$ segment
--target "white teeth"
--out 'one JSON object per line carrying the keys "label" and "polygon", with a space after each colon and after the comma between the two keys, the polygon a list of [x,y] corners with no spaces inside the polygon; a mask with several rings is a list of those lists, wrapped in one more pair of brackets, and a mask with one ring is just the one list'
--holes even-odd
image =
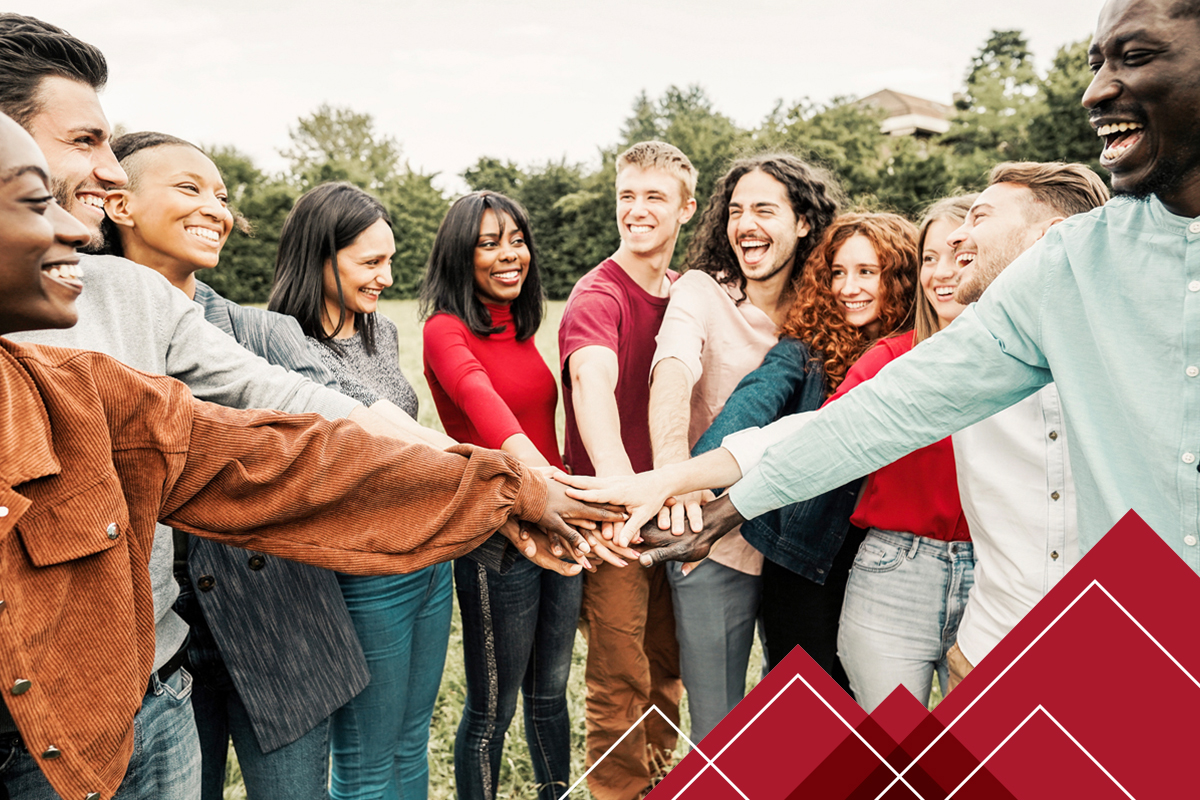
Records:
{"label": "white teeth", "polygon": [[220,238],[220,234],[217,232],[210,229],[198,227],[186,227],[185,230],[191,234],[211,242],[219,242]]}
{"label": "white teeth", "polygon": [[93,194],[79,194],[75,196],[83,204],[98,208],[104,208],[104,198]]}
{"label": "white teeth", "polygon": [[975,254],[969,253],[964,253],[956,256],[956,261],[959,265],[964,266],[973,262],[976,258]]}
{"label": "white teeth", "polygon": [[520,274],[520,270],[516,270],[499,273],[494,273],[492,277],[499,280],[513,280],[518,278]]}
{"label": "white teeth", "polygon": [[743,248],[768,247],[768,242],[761,240],[751,240],[747,239],[740,242],[740,244]]}
{"label": "white teeth", "polygon": [[1101,137],[1105,137],[1116,133],[1141,129],[1145,126],[1136,122],[1121,122],[1100,126],[1096,130],[1097,135]]}
{"label": "white teeth", "polygon": [[860,310],[867,307],[870,303],[870,301],[843,301],[848,310]]}
{"label": "white teeth", "polygon": [[944,287],[935,287],[934,290],[936,295],[940,297],[946,297],[950,296],[955,292],[953,287],[942,286]]}
{"label": "white teeth", "polygon": [[83,270],[81,265],[77,264],[67,264],[57,265],[44,270],[46,274],[55,279],[74,281],[82,280],[83,276]]}
{"label": "white teeth", "polygon": [[359,291],[373,297],[378,297],[381,293],[382,290],[366,288],[365,287],[359,290]]}
{"label": "white teeth", "polygon": [[630,225],[629,228],[630,232],[636,234],[647,233],[652,230],[652,226],[646,225]]}

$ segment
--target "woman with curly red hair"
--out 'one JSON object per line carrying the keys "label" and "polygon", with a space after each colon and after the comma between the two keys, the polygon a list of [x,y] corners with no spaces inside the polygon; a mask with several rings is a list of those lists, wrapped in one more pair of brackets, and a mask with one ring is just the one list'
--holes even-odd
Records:
{"label": "woman with curly red hair", "polygon": [[[718,448],[726,435],[753,426],[764,426],[784,416],[817,409],[834,393],[855,361],[880,337],[896,333],[908,325],[918,266],[915,226],[895,214],[846,214],[834,220],[808,259],[795,299],[781,328],[781,340],[766,356],[761,366],[744,378],[693,450],[693,456]],[[849,681],[837,657],[837,631],[847,575],[863,533],[848,534],[860,481],[856,481],[827,494],[750,520],[741,527],[744,539],[764,554],[762,616],[769,666],[776,666],[795,646],[800,646],[849,692]]]}

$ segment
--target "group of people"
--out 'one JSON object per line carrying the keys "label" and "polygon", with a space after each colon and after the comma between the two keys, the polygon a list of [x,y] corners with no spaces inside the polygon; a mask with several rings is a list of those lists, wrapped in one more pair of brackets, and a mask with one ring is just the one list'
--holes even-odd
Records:
{"label": "group of people", "polygon": [[[577,626],[587,637],[587,785],[598,800],[633,800],[646,794],[672,763],[684,689],[697,743],[742,699],[756,631],[770,667],[800,646],[869,712],[901,686],[927,704],[934,679],[948,693],[1122,514],[1134,507],[1193,568],[1200,570],[1200,428],[1191,413],[1200,364],[1188,327],[1200,316],[1200,263],[1187,255],[1200,230],[1200,121],[1192,103],[1200,61],[1200,12],[1174,0],[1110,0],[1101,14],[1090,56],[1096,77],[1084,96],[1118,199],[1081,164],[999,163],[984,191],[934,202],[917,225],[896,214],[847,211],[832,175],[785,152],[738,158],[715,183],[679,274],[670,269],[679,232],[697,212],[696,171],[685,153],[663,142],[639,142],[616,158],[617,251],[575,284],[558,329],[559,364],[547,365],[533,342],[545,313],[534,232],[520,203],[490,190],[459,197],[439,227],[421,288],[425,372],[445,434],[417,424],[417,396],[398,364],[398,329],[376,309],[390,278],[396,236],[385,206],[350,183],[324,183],[299,198],[282,228],[268,311],[232,304],[203,282],[238,219],[218,167],[197,146],[162,132],[110,135],[97,95],[108,79],[103,53],[52,24],[0,14],[0,340],[0,683],[0,798],[221,798],[231,739],[250,798],[425,798],[429,727],[445,663],[455,592],[461,616],[467,692],[453,752],[458,797],[495,798],[507,732],[521,697],[539,799],[559,798],[571,783],[567,682]],[[566,435],[559,449],[556,371],[565,395]]]}

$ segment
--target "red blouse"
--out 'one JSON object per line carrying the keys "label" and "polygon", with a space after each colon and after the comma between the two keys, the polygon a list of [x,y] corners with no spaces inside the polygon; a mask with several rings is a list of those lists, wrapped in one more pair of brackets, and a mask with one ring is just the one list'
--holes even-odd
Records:
{"label": "red blouse", "polygon": [[[948,437],[912,453],[867,476],[862,497],[850,521],[859,527],[912,533],[943,541],[970,540],[968,525],[962,509],[958,491],[952,442]],[[914,333],[908,332],[879,341],[852,366],[845,379],[828,402],[833,402],[856,386],[875,376],[885,365],[912,349]]]}
{"label": "red blouse", "polygon": [[533,338],[518,343],[511,313],[507,307],[486,305],[495,326],[505,326],[505,331],[478,338],[458,317],[443,313],[435,314],[423,325],[424,372],[446,433],[461,442],[497,449],[511,436],[524,433],[551,465],[562,468],[563,464],[557,441],[555,422],[558,392],[554,377],[538,351]]}

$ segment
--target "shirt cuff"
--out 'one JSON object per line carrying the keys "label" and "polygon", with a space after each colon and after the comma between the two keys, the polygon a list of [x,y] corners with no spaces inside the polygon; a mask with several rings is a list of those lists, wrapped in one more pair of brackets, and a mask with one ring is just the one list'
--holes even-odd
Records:
{"label": "shirt cuff", "polygon": [[316,413],[327,419],[341,419],[347,417],[360,405],[359,401],[333,390],[322,387],[321,391],[313,397],[306,410],[310,413]]}
{"label": "shirt cuff", "polygon": [[743,479],[731,486],[727,492],[731,502],[735,508],[744,519],[749,520],[771,511],[789,504],[788,500],[779,495],[767,484],[759,468],[755,467],[749,473],[743,473]]}
{"label": "shirt cuff", "polygon": [[520,519],[535,522],[541,518],[545,513],[548,501],[548,489],[545,478],[539,473],[514,459],[514,463],[519,466],[521,482],[513,507],[513,511]]}
{"label": "shirt cuff", "polygon": [[801,430],[807,424],[814,419],[818,411],[810,411],[786,416],[763,428],[751,427],[728,435],[722,440],[721,447],[727,450],[736,461],[743,476],[757,466],[770,446]]}

